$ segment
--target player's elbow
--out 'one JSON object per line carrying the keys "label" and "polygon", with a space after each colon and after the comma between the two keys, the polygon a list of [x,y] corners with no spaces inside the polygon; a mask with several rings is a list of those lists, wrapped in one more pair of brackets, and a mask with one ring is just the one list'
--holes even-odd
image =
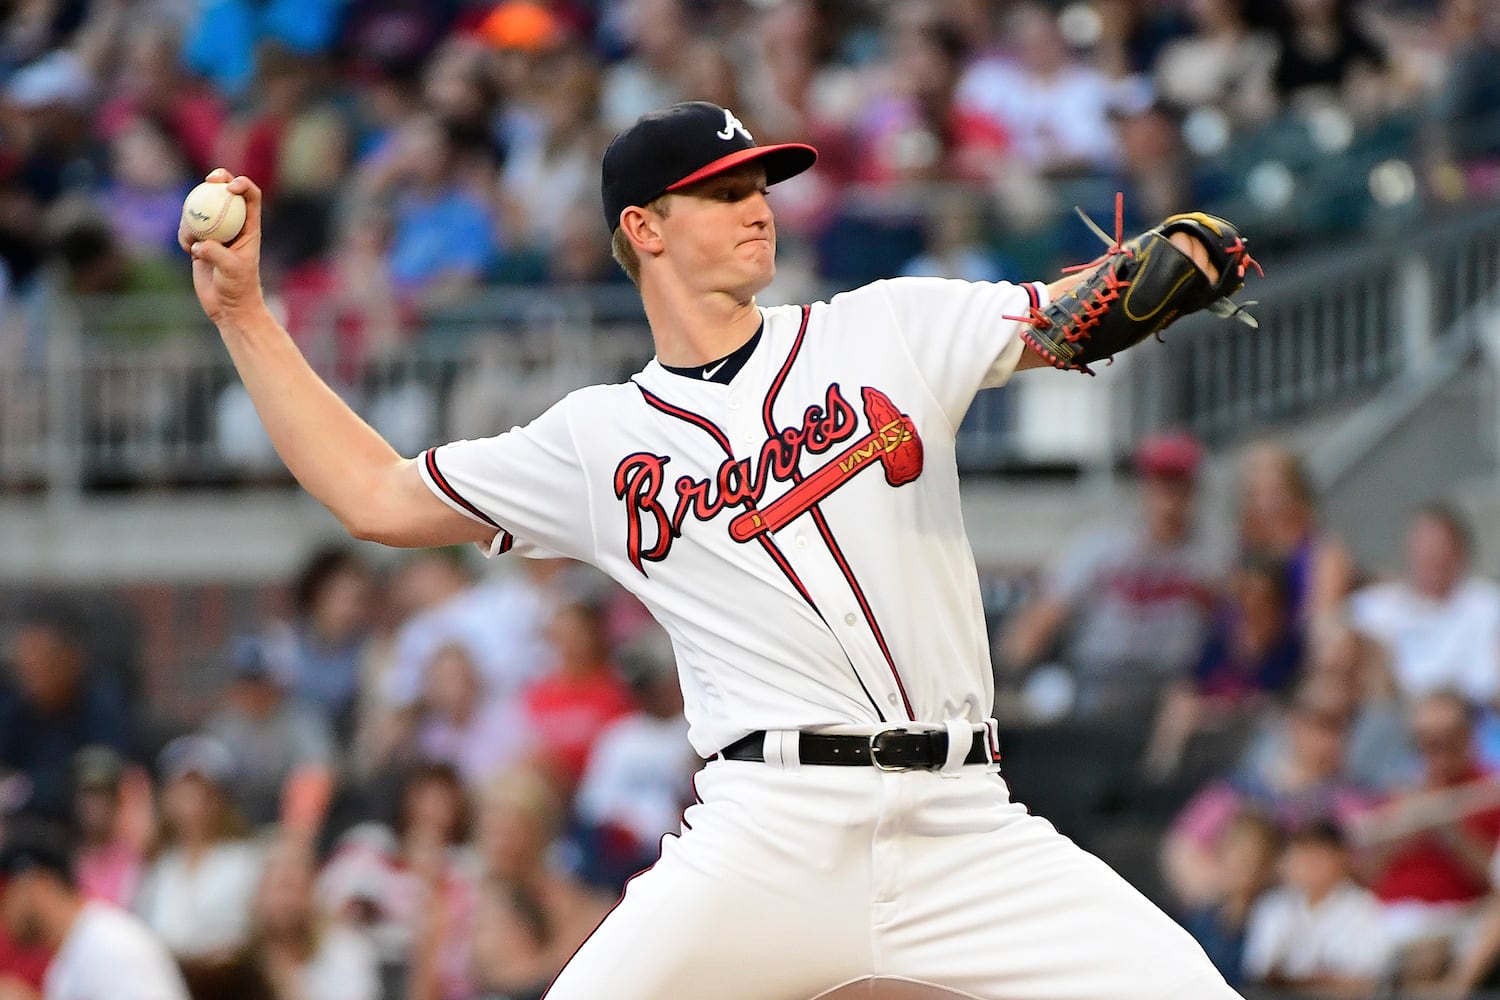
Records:
{"label": "player's elbow", "polygon": [[405,524],[399,513],[390,509],[390,505],[381,501],[379,493],[374,493],[361,501],[333,511],[345,531],[355,540],[399,547]]}
{"label": "player's elbow", "polygon": [[358,541],[391,544],[388,539],[390,533],[388,527],[365,514],[359,513],[340,517],[341,524],[350,537]]}

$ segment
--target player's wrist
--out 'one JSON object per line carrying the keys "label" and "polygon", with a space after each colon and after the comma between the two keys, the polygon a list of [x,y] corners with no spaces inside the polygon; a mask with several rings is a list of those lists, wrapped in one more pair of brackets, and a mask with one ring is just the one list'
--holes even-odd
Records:
{"label": "player's wrist", "polygon": [[258,335],[262,335],[268,330],[280,328],[258,288],[253,296],[248,296],[245,301],[234,303],[218,310],[211,318],[224,338],[253,338]]}

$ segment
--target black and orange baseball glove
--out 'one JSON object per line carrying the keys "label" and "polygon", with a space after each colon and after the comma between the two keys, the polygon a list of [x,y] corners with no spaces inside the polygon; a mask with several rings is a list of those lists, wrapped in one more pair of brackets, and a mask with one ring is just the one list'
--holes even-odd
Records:
{"label": "black and orange baseball glove", "polygon": [[[1259,269],[1236,226],[1223,219],[1197,212],[1171,216],[1155,227],[1123,243],[1120,237],[1120,207],[1117,201],[1116,236],[1112,239],[1084,215],[1084,220],[1110,247],[1099,259],[1068,271],[1095,269],[1087,278],[1051,303],[1015,318],[1027,324],[1021,335],[1034,350],[1055,367],[1092,373],[1089,364],[1108,358],[1158,333],[1177,318],[1204,309],[1256,326],[1254,318],[1229,298],[1243,287],[1247,268]],[[1178,232],[1187,233],[1202,243],[1219,275],[1215,282],[1169,239]]]}

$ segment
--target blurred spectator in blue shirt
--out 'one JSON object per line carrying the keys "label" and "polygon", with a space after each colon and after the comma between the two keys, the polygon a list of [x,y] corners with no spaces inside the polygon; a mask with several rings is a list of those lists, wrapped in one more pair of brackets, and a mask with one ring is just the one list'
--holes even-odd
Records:
{"label": "blurred spectator in blue shirt", "polygon": [[1232,585],[1232,599],[1217,619],[1191,678],[1173,686],[1164,698],[1147,755],[1146,770],[1153,778],[1164,779],[1174,774],[1191,739],[1198,733],[1233,730],[1291,684],[1301,665],[1303,650],[1299,632],[1294,628],[1286,578],[1279,563],[1259,559],[1239,568]]}
{"label": "blurred spectator in blue shirt", "polygon": [[334,546],[315,553],[304,565],[292,587],[295,617],[281,641],[291,641],[294,667],[293,689],[298,696],[320,710],[341,736],[347,736],[359,687],[362,669],[370,636],[369,613],[372,581],[368,568],[354,553]]}
{"label": "blurred spectator in blue shirt", "polygon": [[1219,836],[1216,846],[1218,866],[1221,876],[1212,901],[1185,914],[1181,921],[1203,948],[1220,973],[1231,986],[1238,988],[1243,984],[1243,959],[1250,914],[1256,903],[1275,882],[1276,866],[1283,836],[1274,822],[1252,810],[1245,810],[1232,819]]}
{"label": "blurred spectator in blue shirt", "polygon": [[85,746],[102,745],[125,751],[131,726],[124,699],[114,681],[90,675],[84,656],[84,623],[78,613],[65,602],[44,601],[25,609],[10,644],[11,672],[0,692],[0,770],[12,772],[22,785],[17,793],[25,810],[50,819],[65,820],[71,816],[73,805],[72,767],[74,755]]}
{"label": "blurred spectator in blue shirt", "polygon": [[493,185],[493,150],[477,146],[433,115],[422,115],[406,124],[362,166],[359,185],[365,194],[390,201],[394,222],[389,256],[391,277],[398,289],[407,297],[426,302],[442,301],[478,284],[498,252],[495,221],[485,178],[476,176],[487,172]]}

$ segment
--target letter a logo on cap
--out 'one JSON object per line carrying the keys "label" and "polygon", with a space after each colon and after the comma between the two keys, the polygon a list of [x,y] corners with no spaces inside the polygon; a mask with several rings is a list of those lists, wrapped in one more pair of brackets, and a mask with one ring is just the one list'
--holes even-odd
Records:
{"label": "letter a logo on cap", "polygon": [[727,141],[732,139],[735,132],[739,132],[747,141],[754,143],[753,136],[749,133],[738,118],[729,109],[724,109],[725,121],[725,127],[716,133],[719,138]]}

